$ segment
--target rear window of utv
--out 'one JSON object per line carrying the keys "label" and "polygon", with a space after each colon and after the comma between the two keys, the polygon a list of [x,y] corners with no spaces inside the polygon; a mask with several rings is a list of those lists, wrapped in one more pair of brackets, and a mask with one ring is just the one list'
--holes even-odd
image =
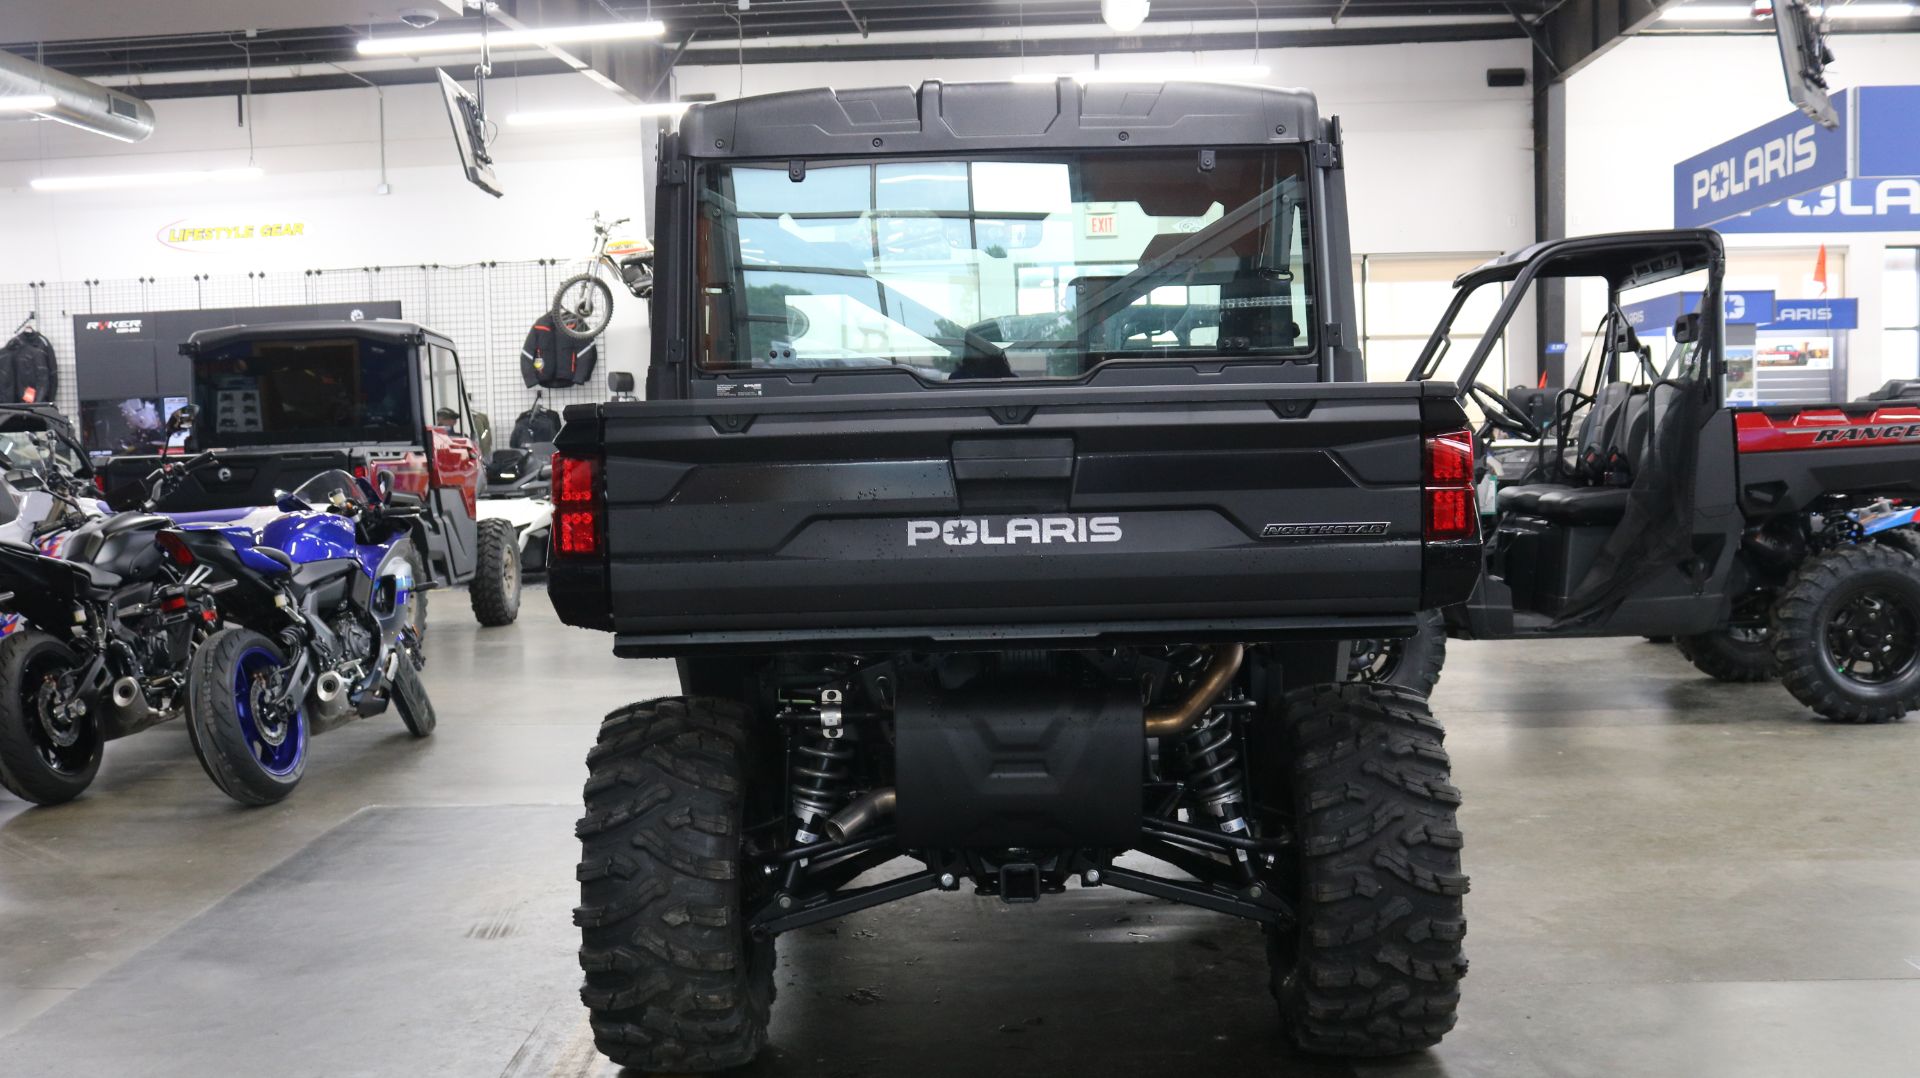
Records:
{"label": "rear window of utv", "polygon": [[710,372],[906,370],[932,384],[987,378],[1075,380],[1108,361],[1311,357],[1317,303],[1308,160],[1299,146],[1202,153],[1197,150],[1055,153],[970,160],[889,159],[811,163],[796,180],[785,161],[705,166],[696,231],[698,365]]}
{"label": "rear window of utv", "polygon": [[415,438],[416,416],[411,347],[404,342],[351,337],[282,339],[264,338],[231,341],[193,356],[192,391],[201,416],[195,433],[199,445],[231,447],[312,443],[405,442]]}

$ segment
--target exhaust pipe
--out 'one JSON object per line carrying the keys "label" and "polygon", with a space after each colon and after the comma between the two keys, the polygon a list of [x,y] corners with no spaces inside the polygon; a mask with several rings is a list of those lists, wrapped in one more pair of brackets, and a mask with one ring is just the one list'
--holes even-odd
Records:
{"label": "exhaust pipe", "polygon": [[830,818],[824,826],[830,841],[844,843],[867,828],[882,816],[892,815],[897,805],[897,791],[892,786],[873,790],[856,799]]}
{"label": "exhaust pipe", "polygon": [[130,676],[122,676],[114,681],[109,688],[102,709],[100,728],[105,739],[119,738],[154,725],[168,717],[168,713],[154,710],[148,704],[137,680]]}
{"label": "exhaust pipe", "polygon": [[347,683],[336,671],[328,670],[318,675],[311,691],[311,712],[309,716],[309,724],[313,734],[323,732],[353,717],[353,703],[347,693]]}
{"label": "exhaust pipe", "polygon": [[1144,722],[1146,736],[1156,738],[1176,736],[1188,730],[1227,688],[1239,670],[1244,657],[1245,645],[1234,643],[1214,647],[1210,662],[1202,677],[1184,699],[1172,705],[1148,710]]}
{"label": "exhaust pipe", "polygon": [[154,130],[154,113],[149,103],[98,84],[45,66],[12,53],[0,51],[0,96],[42,96],[53,99],[48,107],[32,110],[35,114],[125,142],[140,142],[149,137]]}

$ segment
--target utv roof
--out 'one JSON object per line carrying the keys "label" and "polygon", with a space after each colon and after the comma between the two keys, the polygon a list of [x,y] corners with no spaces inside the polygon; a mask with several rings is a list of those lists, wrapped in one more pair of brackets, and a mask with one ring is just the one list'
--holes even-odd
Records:
{"label": "utv roof", "polygon": [[1159,146],[1225,147],[1313,141],[1322,137],[1316,101],[1310,91],[1206,82],[1079,83],[1068,77],[1052,82],[922,83],[917,89],[906,86],[837,91],[830,89],[799,90],[691,106],[680,123],[683,154],[706,158],[794,158],[912,154],[966,154],[1005,150],[1072,149]]}
{"label": "utv roof", "polygon": [[321,338],[345,336],[415,343],[421,343],[430,338],[451,347],[451,340],[444,335],[412,321],[385,319],[333,319],[241,324],[195,331],[180,347],[182,355],[191,355],[202,348],[216,346],[237,340],[263,338],[282,339]]}
{"label": "utv roof", "polygon": [[1546,277],[1604,277],[1616,287],[1644,284],[1703,269],[1724,257],[1721,236],[1709,228],[1606,233],[1543,241],[1496,257],[1457,277],[1455,287],[1475,286],[1492,281],[1514,281],[1530,265],[1541,263],[1535,275]]}

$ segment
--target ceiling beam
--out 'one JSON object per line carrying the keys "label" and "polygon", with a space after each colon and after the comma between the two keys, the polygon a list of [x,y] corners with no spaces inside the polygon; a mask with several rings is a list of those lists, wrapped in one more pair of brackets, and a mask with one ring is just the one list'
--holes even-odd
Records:
{"label": "ceiling beam", "polygon": [[[1029,39],[911,41],[794,45],[750,45],[744,50],[748,64],[803,62],[845,62],[875,60],[1010,58],[1067,55],[1242,50],[1284,48],[1522,39],[1526,31],[1510,21],[1430,25],[1343,27],[1315,30],[1262,30],[1257,41],[1252,33],[1196,33],[1143,36],[1113,36]],[[739,62],[740,48],[733,42],[689,48],[679,62],[681,66],[731,66]]]}
{"label": "ceiling beam", "polygon": [[1658,19],[1660,10],[1673,0],[1564,0],[1531,23],[1532,35],[1543,56],[1554,70],[1553,81],[1563,81],[1628,37],[1648,27]]}

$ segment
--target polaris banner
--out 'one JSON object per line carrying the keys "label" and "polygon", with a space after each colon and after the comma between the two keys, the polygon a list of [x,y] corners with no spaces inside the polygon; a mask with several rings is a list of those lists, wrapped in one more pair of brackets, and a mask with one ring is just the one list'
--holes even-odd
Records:
{"label": "polaris banner", "polygon": [[1723,233],[1796,233],[1920,231],[1920,172],[1914,177],[1882,179],[1855,179],[1822,188],[1718,223],[1715,227]]}
{"label": "polaris banner", "polygon": [[1858,309],[1857,300],[1849,298],[1803,300],[1777,300],[1773,307],[1772,321],[1758,326],[1759,332],[1790,332],[1800,330],[1817,330],[1822,331],[1858,328]]}
{"label": "polaris banner", "polygon": [[1854,175],[1863,178],[1920,177],[1920,137],[1915,134],[1915,118],[1920,116],[1920,86],[1860,87],[1853,92],[1858,117]]}
{"label": "polaris banner", "polygon": [[1833,100],[1842,121],[1840,129],[1830,131],[1796,111],[1677,164],[1674,176],[1675,227],[1705,227],[1740,213],[1751,211],[1846,179],[1850,172],[1848,97],[1838,94]]}

